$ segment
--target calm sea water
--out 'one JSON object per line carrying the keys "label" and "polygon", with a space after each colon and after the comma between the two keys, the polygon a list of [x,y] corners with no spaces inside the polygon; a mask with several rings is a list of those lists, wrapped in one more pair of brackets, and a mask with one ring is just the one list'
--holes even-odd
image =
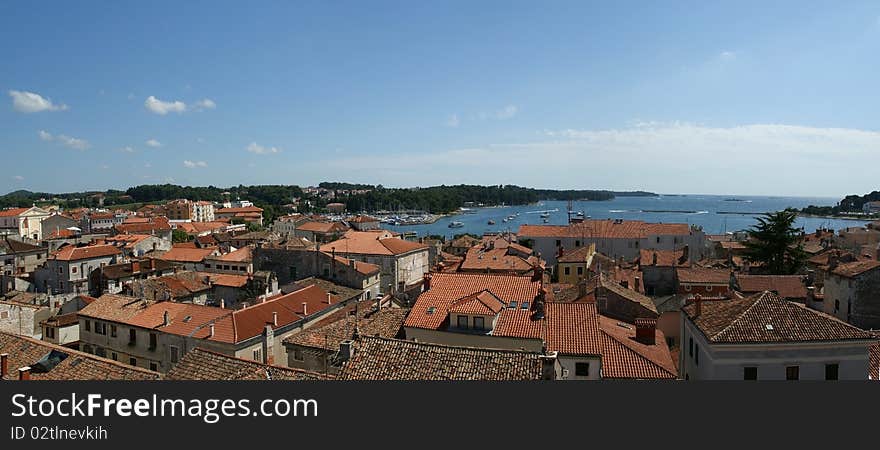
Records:
{"label": "calm sea water", "polygon": [[[746,229],[754,224],[756,215],[763,212],[783,210],[787,207],[801,208],[809,205],[834,206],[839,199],[831,198],[692,195],[666,195],[658,197],[618,197],[609,201],[593,201],[573,202],[572,210],[582,211],[593,219],[621,219],[665,223],[684,223],[700,225],[707,234],[715,234]],[[563,225],[567,223],[567,201],[544,201],[537,204],[505,207],[475,208],[473,214],[461,214],[443,218],[433,224],[423,225],[395,226],[385,224],[381,226],[398,232],[415,231],[419,236],[440,235],[450,237],[456,234],[467,233],[478,235],[488,232],[510,231],[516,232],[521,224],[544,224],[538,211],[559,210],[551,213],[547,224]],[[796,225],[811,233],[818,228],[838,229],[864,225],[864,221],[799,217]],[[464,226],[460,228],[448,228],[451,221],[463,222]],[[513,220],[505,223],[502,219],[519,212]],[[739,214],[719,214],[719,212],[736,212]],[[495,221],[496,225],[487,225],[490,219]]]}

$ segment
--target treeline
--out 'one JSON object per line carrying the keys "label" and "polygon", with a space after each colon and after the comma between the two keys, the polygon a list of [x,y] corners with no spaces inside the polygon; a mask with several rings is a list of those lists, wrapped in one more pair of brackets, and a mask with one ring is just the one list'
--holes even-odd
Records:
{"label": "treeline", "polygon": [[357,184],[342,182],[322,182],[318,184],[318,187],[330,190],[370,190],[378,188],[372,185],[364,184]]}
{"label": "treeline", "polygon": [[346,204],[349,211],[408,210],[422,210],[434,213],[446,213],[454,211],[468,203],[491,206],[504,204],[509,205],[518,205],[532,203],[543,200],[609,200],[615,197],[614,192],[597,190],[542,190],[510,185],[483,186],[473,185],[460,185],[450,186],[443,185],[434,187],[401,189],[391,189],[378,186],[368,193],[338,198]]}
{"label": "treeline", "polygon": [[836,206],[820,206],[810,205],[800,210],[803,214],[820,215],[844,215],[848,213],[862,213],[864,204],[873,201],[880,201],[880,191],[875,191],[864,195],[849,195],[845,197]]}

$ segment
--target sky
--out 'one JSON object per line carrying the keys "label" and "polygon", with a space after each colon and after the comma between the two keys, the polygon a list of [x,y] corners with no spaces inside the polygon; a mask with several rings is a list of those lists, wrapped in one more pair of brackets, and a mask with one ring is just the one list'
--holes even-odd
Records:
{"label": "sky", "polygon": [[540,188],[639,190],[680,193],[840,197],[880,190],[880,2],[742,1],[723,2],[453,1],[429,2],[297,1],[213,2],[2,2],[0,8],[0,145],[4,169],[0,175],[0,193],[16,190],[67,192],[170,182],[183,185],[316,184],[321,181],[345,181],[401,187],[447,184],[512,184]]}

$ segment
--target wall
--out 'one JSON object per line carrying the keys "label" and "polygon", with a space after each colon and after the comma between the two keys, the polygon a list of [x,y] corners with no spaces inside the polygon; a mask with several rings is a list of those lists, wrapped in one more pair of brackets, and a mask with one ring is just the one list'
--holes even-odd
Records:
{"label": "wall", "polygon": [[[584,356],[577,356],[559,355],[558,360],[561,367],[560,376],[559,380],[597,380],[601,378],[601,359],[597,356],[592,357]],[[589,363],[589,375],[585,377],[576,375],[576,363]]]}
{"label": "wall", "polygon": [[471,347],[490,348],[514,350],[524,350],[539,353],[543,351],[543,340],[539,339],[533,339],[506,337],[502,337],[490,335],[460,333],[409,327],[404,327],[405,333],[405,339],[409,340],[446,345]]}
{"label": "wall", "polygon": [[51,314],[49,308],[11,302],[0,302],[0,331],[32,337],[39,339],[42,333],[40,322],[49,318]]}
{"label": "wall", "polygon": [[[856,278],[841,277],[830,273],[826,275],[824,290],[824,308],[825,312],[863,329],[880,329],[880,269],[875,269],[864,273]],[[839,309],[835,307],[839,304]]]}

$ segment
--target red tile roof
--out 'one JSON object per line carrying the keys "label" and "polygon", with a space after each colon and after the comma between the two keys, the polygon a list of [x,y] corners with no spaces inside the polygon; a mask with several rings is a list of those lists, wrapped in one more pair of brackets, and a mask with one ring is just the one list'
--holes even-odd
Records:
{"label": "red tile roof", "polygon": [[116,247],[112,245],[96,245],[81,247],[71,246],[63,247],[52,254],[49,258],[61,261],[73,261],[87,259],[107,257],[121,254],[121,251]]}
{"label": "red tile roof", "polygon": [[296,231],[306,231],[316,233],[338,233],[347,231],[348,227],[338,222],[312,222],[310,221],[296,226]]}
{"label": "red tile roof", "polygon": [[636,341],[636,327],[601,315],[599,321],[603,351],[602,356],[602,378],[609,379],[675,379],[677,375],[677,364],[673,358],[669,349],[665,342],[665,335],[658,329],[655,333],[655,343],[651,345]]}
{"label": "red tile roof", "polygon": [[758,293],[766,291],[776,291],[781,298],[788,299],[805,299],[807,296],[807,287],[801,275],[754,275],[736,274],[736,280],[739,291],[748,294]]}
{"label": "red tile roof", "polygon": [[376,336],[388,338],[396,338],[410,309],[404,308],[382,308],[377,310],[372,301],[362,301],[354,305],[350,305],[320,321],[316,323],[306,330],[289,336],[284,340],[285,344],[296,345],[321,349],[328,351],[338,351],[341,342],[353,338],[356,320],[354,313],[357,312],[357,323],[358,333],[362,336]]}
{"label": "red tile roof", "polygon": [[222,208],[215,211],[215,214],[228,214],[251,213],[262,213],[264,209],[254,206],[248,206],[250,207],[230,208]]}
{"label": "red tile roof", "polygon": [[151,219],[151,221],[147,223],[127,223],[115,224],[114,229],[121,234],[149,234],[153,232],[171,231],[171,226],[167,218],[159,216]]}
{"label": "red tile roof", "polygon": [[485,290],[489,290],[506,304],[515,301],[519,304],[523,302],[533,302],[541,283],[528,276],[477,274],[460,273],[433,273],[429,290],[420,294],[405,324],[409,327],[432,329],[439,329],[448,316],[448,310],[456,300]]}
{"label": "red tile roof", "polygon": [[864,340],[871,339],[871,334],[839,320],[831,316],[782,299],[769,291],[740,299],[713,301],[702,301],[701,314],[695,317],[695,306],[693,302],[682,308],[688,318],[700,329],[710,342],[727,344],[734,343],[773,343],[854,340]]}
{"label": "red tile roof", "polygon": [[278,381],[303,380],[317,380],[332,379],[333,376],[293,368],[281,367],[235,357],[200,348],[195,348],[186,354],[165,376],[165,380],[196,380],[200,381],[217,380]]}
{"label": "red tile roof", "polygon": [[398,238],[390,238],[383,237],[384,233],[377,235],[377,233],[369,232],[348,231],[341,239],[322,245],[319,249],[324,252],[332,252],[334,248],[337,253],[350,254],[381,255],[401,255],[410,252],[429,249],[425,245],[403,240]]}
{"label": "red tile roof", "polygon": [[857,277],[866,272],[880,268],[880,261],[874,260],[865,260],[859,261],[839,264],[832,272],[834,274],[842,277],[853,278]]}
{"label": "red tile roof", "polygon": [[193,263],[202,261],[207,257],[216,252],[216,249],[212,248],[189,248],[173,247],[172,249],[164,253],[158,258],[166,261],[181,262],[189,262]]}
{"label": "red tile roof", "polygon": [[501,311],[505,307],[504,303],[488,290],[485,290],[480,292],[469,295],[453,302],[448,311],[449,313],[470,314],[493,316]]}
{"label": "red tile roof", "polygon": [[536,319],[531,309],[512,308],[504,309],[499,316],[492,334],[496,336],[525,338],[532,339],[543,339],[547,351],[556,352],[567,355],[601,355],[601,343],[599,337],[598,316],[595,303],[578,302],[574,303],[547,302],[545,306],[545,314],[543,319]]}
{"label": "red tile roof", "polygon": [[676,271],[679,283],[697,284],[728,285],[730,282],[730,271],[726,269],[714,269],[698,267],[692,268],[678,268]]}
{"label": "red tile roof", "polygon": [[521,225],[517,235],[521,238],[548,237],[559,237],[576,238],[580,237],[601,238],[620,238],[639,239],[656,235],[687,235],[691,232],[688,224],[680,223],[665,224],[626,220],[622,222],[617,222],[609,219],[607,220],[586,220],[581,223],[575,223],[568,225]]}
{"label": "red tile roof", "polygon": [[[642,266],[647,266],[670,267],[674,266],[679,267],[686,267],[690,266],[689,260],[685,255],[683,250],[666,250],[640,249],[639,264]],[[656,264],[654,264],[654,254],[657,257]]]}

